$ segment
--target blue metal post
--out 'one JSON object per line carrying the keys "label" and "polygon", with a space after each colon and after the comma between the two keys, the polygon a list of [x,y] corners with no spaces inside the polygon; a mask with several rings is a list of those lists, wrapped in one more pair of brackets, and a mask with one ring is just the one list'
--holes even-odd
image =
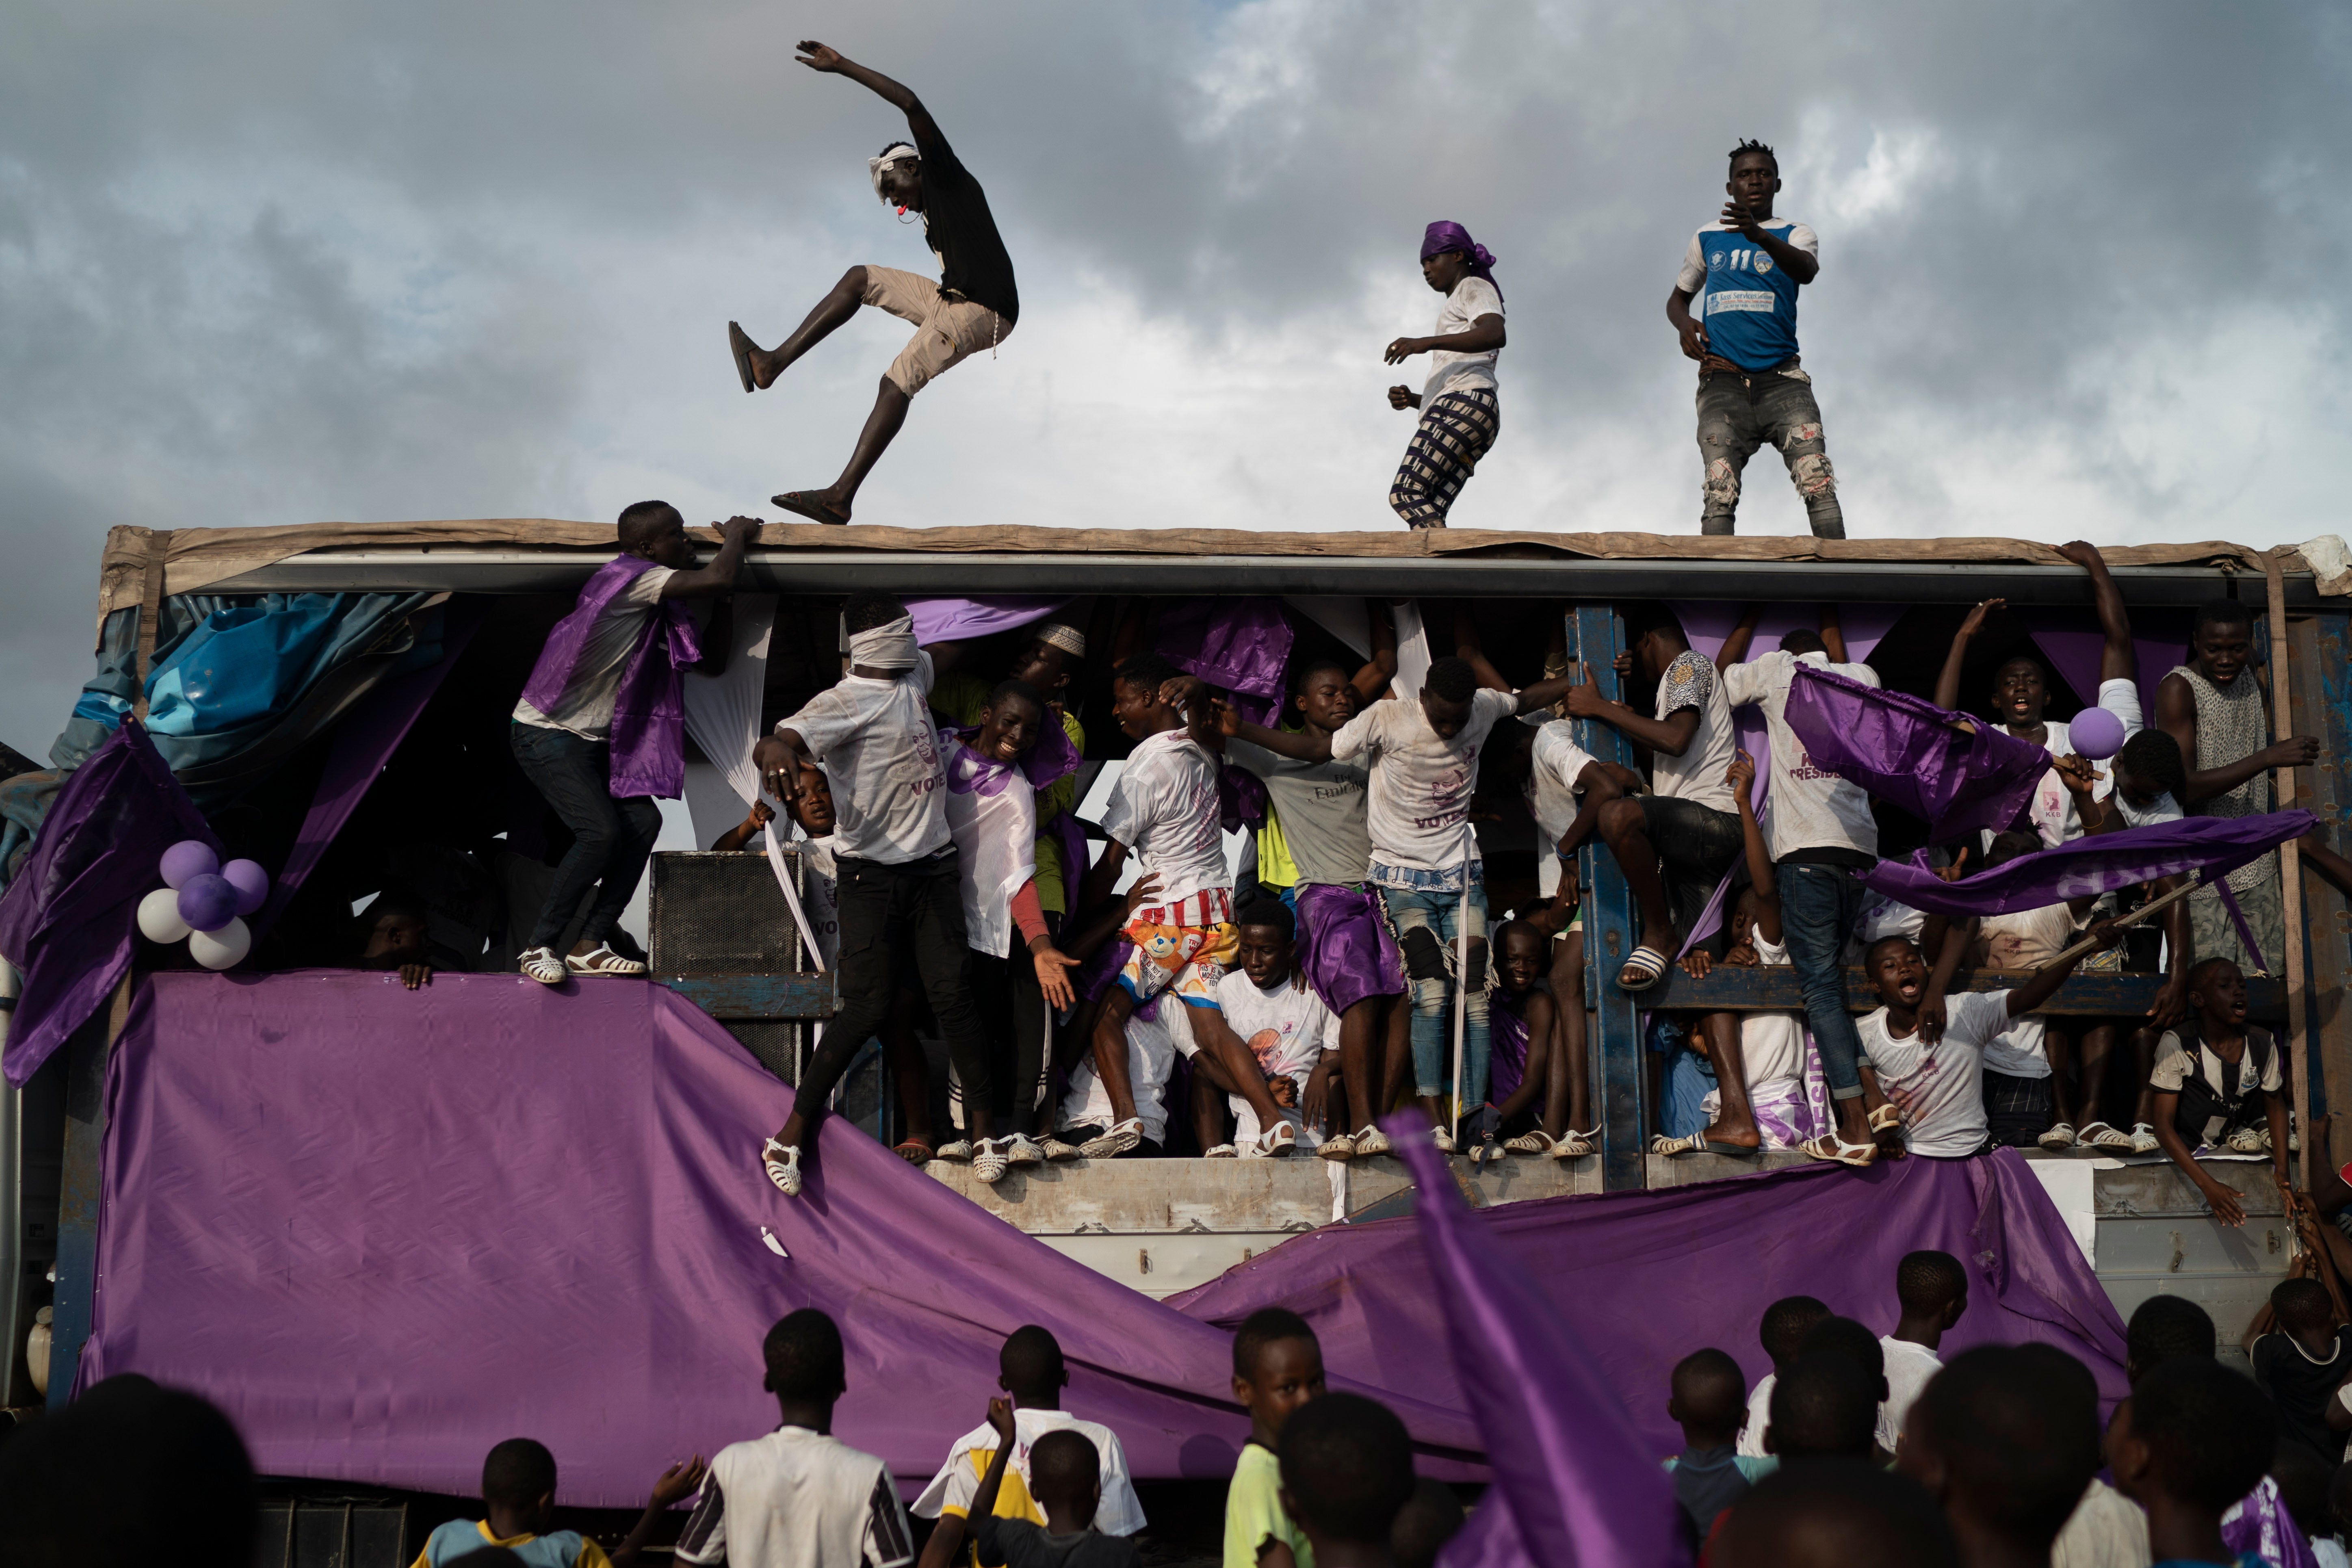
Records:
{"label": "blue metal post", "polygon": [[[1587,1039],[1600,1110],[1601,1171],[1606,1190],[1638,1190],[1646,1186],[1646,1078],[1638,1006],[1613,981],[1633,946],[1635,918],[1631,891],[1613,857],[1595,837],[1580,848],[1585,936],[1586,1003],[1594,1018]],[[1569,618],[1568,639],[1572,655],[1586,662],[1602,695],[1614,700],[1622,695],[1613,663],[1624,646],[1622,624],[1612,605],[1578,605]],[[1577,721],[1577,742],[1598,760],[1633,766],[1632,749],[1615,727],[1591,721]]]}

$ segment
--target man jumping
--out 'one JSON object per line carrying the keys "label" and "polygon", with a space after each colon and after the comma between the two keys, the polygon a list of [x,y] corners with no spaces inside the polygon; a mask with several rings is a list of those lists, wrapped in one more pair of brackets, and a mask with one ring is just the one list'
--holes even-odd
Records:
{"label": "man jumping", "polygon": [[761,350],[733,321],[729,323],[730,346],[746,393],[767,387],[809,349],[852,318],[861,304],[877,307],[916,324],[918,331],[883,376],[875,404],[846,467],[831,488],[776,494],[772,504],[825,524],[847,524],[856,491],[903,424],[911,397],[936,377],[976,351],[992,350],[1012,332],[1019,312],[1013,271],[980,184],[959,161],[929,114],[911,90],[813,40],[799,43],[800,62],[818,71],[848,76],[905,112],[914,139],[893,141],[868,162],[871,182],[883,204],[921,214],[928,241],[941,268],[940,281],[880,266],[853,266],[789,337],[773,351]]}

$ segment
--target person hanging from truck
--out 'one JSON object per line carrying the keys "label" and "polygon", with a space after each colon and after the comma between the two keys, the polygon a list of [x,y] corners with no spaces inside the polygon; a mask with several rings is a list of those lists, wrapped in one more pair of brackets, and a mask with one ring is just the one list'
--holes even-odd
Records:
{"label": "person hanging from truck", "polygon": [[[1774,149],[1758,141],[1744,141],[1731,152],[1727,200],[1717,221],[1694,234],[1666,306],[1667,318],[1679,332],[1684,354],[1699,363],[1697,435],[1704,468],[1702,534],[1732,535],[1743,470],[1757,447],[1769,441],[1780,449],[1816,538],[1845,538],[1834,473],[1825,452],[1821,415],[1809,373],[1801,367],[1796,331],[1797,290],[1819,275],[1818,239],[1808,225],[1774,216],[1774,200],[1782,186]],[[1689,308],[1704,289],[1703,321]]]}
{"label": "person hanging from truck", "polygon": [[892,140],[868,163],[872,185],[883,205],[920,215],[927,240],[941,269],[940,280],[871,264],[852,267],[789,337],[772,351],[760,349],[734,321],[728,323],[730,352],[746,394],[766,388],[810,349],[869,304],[917,325],[917,332],[882,377],[877,398],[846,466],[833,486],[776,494],[772,503],[821,523],[847,524],[860,487],[904,423],[911,399],[939,375],[981,350],[993,351],[1013,329],[1020,311],[1013,270],[981,185],[961,162],[928,110],[910,89],[814,40],[803,40],[799,62],[819,72],[845,75],[905,112],[913,140]]}
{"label": "person hanging from truck", "polygon": [[[684,783],[683,671],[690,667],[715,675],[723,669],[732,618],[727,610],[745,550],[761,528],[756,520],[736,516],[721,527],[722,547],[708,565],[698,568],[680,513],[666,501],[646,500],[625,508],[617,521],[621,553],[596,572],[580,592],[576,608],[551,631],[512,715],[509,736],[515,761],[575,837],[555,870],[520,964],[522,974],[547,985],[560,984],[572,975],[642,975],[646,965],[615,952],[606,941],[634,893],[661,826],[655,797],[680,798]],[[554,950],[593,886],[598,890],[568,954]],[[686,603],[696,598],[722,599],[709,624],[698,633]]]}
{"label": "person hanging from truck", "polygon": [[1401,384],[1388,389],[1392,409],[1422,409],[1422,416],[1392,484],[1389,503],[1412,530],[1444,529],[1451,506],[1498,435],[1496,365],[1507,338],[1503,299],[1493,279],[1493,257],[1457,223],[1443,220],[1428,225],[1422,248],[1421,270],[1429,287],[1445,296],[1433,337],[1394,339],[1384,352],[1385,363],[1394,365],[1423,352],[1432,355],[1432,369],[1419,395]]}

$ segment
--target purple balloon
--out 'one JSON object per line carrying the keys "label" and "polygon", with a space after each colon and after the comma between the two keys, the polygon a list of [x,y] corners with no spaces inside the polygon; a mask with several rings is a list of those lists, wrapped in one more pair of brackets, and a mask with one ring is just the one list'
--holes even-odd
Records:
{"label": "purple balloon", "polygon": [[220,868],[217,855],[210,847],[199,840],[184,840],[173,845],[163,853],[159,866],[160,873],[166,884],[175,889],[184,889],[191,879],[202,876],[216,874]]}
{"label": "purple balloon", "polygon": [[2069,739],[2074,751],[2087,760],[2103,760],[2111,757],[2123,744],[2126,738],[2122,721],[2113,713],[2100,707],[2082,710],[2068,724]]}
{"label": "purple balloon", "polygon": [[215,872],[192,877],[179,889],[177,907],[181,918],[194,931],[210,932],[222,929],[237,917],[238,890],[227,879]]}
{"label": "purple balloon", "polygon": [[269,892],[269,879],[267,870],[258,863],[247,858],[230,860],[221,868],[220,874],[237,892],[236,913],[241,916],[252,914],[261,908]]}

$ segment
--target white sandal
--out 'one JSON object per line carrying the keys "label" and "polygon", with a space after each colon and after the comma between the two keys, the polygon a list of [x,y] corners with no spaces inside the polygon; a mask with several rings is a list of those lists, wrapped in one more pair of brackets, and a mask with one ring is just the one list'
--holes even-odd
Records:
{"label": "white sandal", "polygon": [[1814,1160],[1845,1164],[1856,1168],[1865,1167],[1874,1163],[1879,1151],[1874,1143],[1847,1144],[1833,1131],[1806,1141],[1798,1146],[1799,1151]]}
{"label": "white sandal", "polygon": [[1704,1149],[1706,1141],[1703,1133],[1679,1137],[1671,1137],[1662,1134],[1654,1136],[1648,1149],[1649,1154],[1668,1157],[1680,1157],[1700,1153]]}
{"label": "white sandal", "polygon": [[2103,1121],[2095,1121],[2077,1130],[2075,1136],[2077,1144],[2084,1147],[2129,1151],[2134,1147],[2132,1138]]}
{"label": "white sandal", "polygon": [[2078,1141],[2078,1135],[2072,1125],[2063,1121],[2056,1123],[2037,1136],[2037,1144],[2042,1149],[2054,1151],[2074,1146]]}
{"label": "white sandal", "polygon": [[565,956],[564,964],[570,973],[577,975],[634,977],[647,973],[647,964],[618,954],[607,945],[602,944],[587,954]]}
{"label": "white sandal", "polygon": [[1003,1179],[1009,1172],[1009,1162],[1003,1151],[1002,1140],[983,1139],[975,1143],[971,1164],[972,1175],[985,1184],[992,1184]]}
{"label": "white sandal", "polygon": [[1591,1140],[1599,1136],[1601,1129],[1597,1126],[1589,1131],[1580,1131],[1570,1129],[1553,1146],[1549,1152],[1552,1159],[1563,1161],[1580,1158],[1591,1154],[1595,1150]]}
{"label": "white sandal", "polygon": [[1375,1124],[1369,1124],[1353,1134],[1354,1152],[1356,1157],[1372,1157],[1391,1153],[1392,1146],[1385,1133]]}
{"label": "white sandal", "polygon": [[1507,1141],[1500,1146],[1510,1154],[1533,1156],[1550,1152],[1558,1142],[1538,1129]]}
{"label": "white sandal", "polygon": [[520,956],[520,973],[542,984],[552,986],[563,984],[570,973],[564,962],[556,955],[551,947],[540,946],[525,950]]}
{"label": "white sandal", "polygon": [[772,1137],[765,1141],[762,1150],[762,1163],[768,1177],[776,1187],[787,1196],[797,1196],[802,1188],[801,1151],[797,1146],[782,1144]]}
{"label": "white sandal", "polygon": [[1297,1130],[1287,1120],[1277,1122],[1257,1141],[1257,1147],[1261,1155],[1267,1157],[1286,1156],[1298,1146]]}
{"label": "white sandal", "polygon": [[1142,1123],[1139,1118],[1130,1118],[1118,1123],[1103,1133],[1081,1145],[1080,1154],[1088,1160],[1111,1158],[1135,1149],[1142,1140]]}

